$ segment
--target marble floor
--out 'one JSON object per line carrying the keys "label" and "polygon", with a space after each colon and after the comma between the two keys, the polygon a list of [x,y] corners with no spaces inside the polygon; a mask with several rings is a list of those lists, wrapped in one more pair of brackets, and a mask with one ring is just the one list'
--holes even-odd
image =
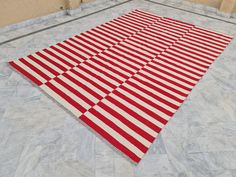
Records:
{"label": "marble floor", "polygon": [[[137,8],[149,11],[159,15],[174,18],[227,34],[236,35],[236,25],[156,4],[142,0],[134,0],[72,22],[12,41],[0,46],[0,177],[236,177],[236,45],[236,38],[232,41],[223,54],[216,60],[207,73],[198,84],[184,103],[165,127],[141,162],[137,166],[131,163],[78,122],[74,117],[54,102],[20,75],[11,69],[6,62],[36,51],[105,22]],[[31,25],[27,27],[0,35],[0,40],[2,41],[57,23],[107,7],[125,1],[123,0],[99,0],[92,5],[83,6],[82,12],[74,16],[65,16],[52,19],[40,24]],[[174,1],[164,1],[160,1],[174,5]],[[181,7],[181,0],[177,0],[178,6]]]}

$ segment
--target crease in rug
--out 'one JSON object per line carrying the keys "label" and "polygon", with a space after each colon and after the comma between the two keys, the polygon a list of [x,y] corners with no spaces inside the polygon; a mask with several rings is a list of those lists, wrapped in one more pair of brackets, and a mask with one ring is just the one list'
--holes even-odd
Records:
{"label": "crease in rug", "polygon": [[137,9],[122,16],[87,31],[20,59],[8,62],[10,65],[29,79],[60,104],[75,115],[86,125],[101,136],[135,163],[140,161],[164,126],[178,109],[196,84],[206,72],[210,65],[223,51],[231,41],[232,37],[173,19],[159,16],[145,11]]}

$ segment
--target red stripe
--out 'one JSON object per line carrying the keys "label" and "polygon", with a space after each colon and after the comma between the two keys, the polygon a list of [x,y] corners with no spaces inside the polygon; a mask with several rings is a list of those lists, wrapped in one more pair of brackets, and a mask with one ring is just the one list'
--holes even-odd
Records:
{"label": "red stripe", "polygon": [[74,65],[73,65],[67,61],[60,57],[54,53],[48,50],[49,49],[44,49],[43,51],[54,57],[65,64],[70,67],[74,67]]}
{"label": "red stripe", "polygon": [[107,72],[103,70],[98,68],[90,63],[86,62],[83,63],[88,66],[101,73],[110,78],[110,79],[115,81],[121,84],[122,82],[122,81],[113,76]]}
{"label": "red stripe", "polygon": [[[103,50],[103,48],[99,47],[101,46],[96,45],[93,43],[87,40],[86,39],[87,36],[82,37],[81,38],[82,34],[79,36],[75,36],[76,38],[94,47],[95,48],[99,49],[98,50]],[[95,39],[94,41],[96,42]],[[97,52],[99,51],[95,51]]]}
{"label": "red stripe", "polygon": [[[162,98],[147,90],[136,84],[129,80],[126,82],[126,83],[130,85],[144,93],[154,98],[159,101],[164,103],[164,104],[169,106],[170,107],[174,109],[178,109],[179,106],[177,106],[174,104]],[[163,93],[164,91],[160,89],[156,90],[156,91],[161,93],[161,94],[165,95],[165,93]]]}
{"label": "red stripe", "polygon": [[[137,65],[142,66],[142,64],[137,61],[133,60],[134,59],[129,58],[123,54],[117,52],[113,50],[112,51],[112,47],[109,51],[113,53],[118,56],[122,57],[136,64]],[[116,59],[130,67],[135,70],[138,70],[139,68],[126,62],[121,60],[116,57]],[[104,53],[104,55],[111,56],[110,54],[106,53]],[[112,57],[114,57],[113,54]]]}
{"label": "red stripe", "polygon": [[67,69],[63,66],[51,59],[39,52],[36,52],[37,55],[43,58],[49,62],[57,67],[63,71],[67,71]]}
{"label": "red stripe", "polygon": [[45,83],[46,86],[47,84],[47,86],[61,97],[64,99],[78,110],[82,113],[85,113],[86,111],[86,109],[79,104],[73,99],[66,94],[51,83],[49,82]]}
{"label": "red stripe", "polygon": [[138,163],[141,159],[137,156],[131,151],[128,149],[118,141],[100,127],[93,122],[84,115],[82,115],[81,117],[80,115],[80,119],[90,127],[93,129],[104,138],[115,147],[118,149],[134,161],[134,162]]}
{"label": "red stripe", "polygon": [[28,58],[29,58],[44,68],[53,74],[53,75],[57,76],[61,73],[59,73],[47,65],[43,63],[43,62],[36,58],[31,55],[29,55]]}
{"label": "red stripe", "polygon": [[143,117],[139,114],[135,112],[131,109],[129,108],[125,105],[121,103],[115,99],[110,96],[107,96],[106,99],[121,109],[126,112],[134,118],[141,122],[151,129],[158,133],[161,131],[161,128],[157,126],[148,120]]}
{"label": "red stripe", "polygon": [[149,70],[146,68],[144,68],[143,71],[145,71],[151,74],[157,78],[159,78],[168,82],[174,85],[183,89],[187,91],[190,91],[191,89],[181,84],[171,80],[163,76],[161,76],[161,75]]}
{"label": "red stripe", "polygon": [[95,63],[96,63],[101,66],[114,73],[124,78],[124,79],[128,79],[128,76],[111,67],[103,63],[96,59],[91,60]]}
{"label": "red stripe", "polygon": [[[120,68],[122,70],[131,74],[133,74],[133,72],[126,68],[114,62],[115,61],[112,61],[117,59],[113,59],[115,58],[113,56],[111,60],[111,57],[110,60],[103,57],[99,55],[97,57],[111,64],[116,67]],[[105,55],[104,52],[103,54]]]}
{"label": "red stripe", "polygon": [[72,82],[80,87],[95,97],[100,100],[100,99],[104,98],[103,97],[94,91],[90,88],[74,78],[67,73],[63,73],[63,77],[64,76],[68,79],[72,81]]}
{"label": "red stripe", "polygon": [[168,123],[166,122],[168,121],[163,118],[159,116],[159,115],[143,106],[144,105],[141,105],[133,100],[129,98],[125,95],[116,90],[114,90],[113,93],[119,97],[133,105],[141,110],[147,114],[151,117],[152,117],[162,123],[164,124]]}
{"label": "red stripe", "polygon": [[70,55],[57,48],[53,46],[50,47],[50,48],[65,56],[66,57],[71,60],[74,61],[74,62],[79,64],[81,62],[79,61]]}
{"label": "red stripe", "polygon": [[131,143],[134,145],[143,152],[145,153],[148,149],[147,147],[146,147],[136,139],[119,127],[114,123],[110,120],[105,117],[100,113],[93,108],[88,111],[91,113],[111,128],[117,132]]}
{"label": "red stripe", "polygon": [[[86,34],[88,33],[81,33],[81,36],[83,36],[101,45],[105,47],[101,47],[97,45],[94,45],[93,43],[93,45],[102,50],[103,50],[109,47],[110,46],[106,44],[100,41],[99,41],[93,37],[92,37],[88,35]],[[95,36],[94,33],[93,36]]]}
{"label": "red stripe", "polygon": [[[76,45],[72,44],[69,40],[65,40],[64,42],[77,50],[80,51],[85,54],[91,57],[92,56],[94,55],[86,51],[80,47],[79,47]],[[69,39],[72,41],[73,41],[73,39]]]}
{"label": "red stripe", "polygon": [[[194,86],[195,84],[191,82],[187,81],[187,80],[180,77],[171,73],[160,68],[150,64],[146,65],[150,67],[153,69],[155,69],[155,71],[158,71],[169,76],[185,83],[189,85]],[[158,64],[159,66],[159,63]]]}
{"label": "red stripe", "polygon": [[172,71],[181,75],[195,81],[199,81],[199,79],[189,75],[189,74],[183,72],[168,66],[163,63],[158,62],[158,60],[154,60],[151,62],[158,64],[160,66]]}
{"label": "red stripe", "polygon": [[[92,53],[97,53],[97,51],[86,45],[78,41],[73,39],[73,38],[68,39],[70,40],[85,48],[89,51],[94,52]],[[93,56],[93,54],[88,52],[84,50],[83,52],[90,56]],[[81,48],[81,50],[82,50],[82,49]]]}
{"label": "red stripe", "polygon": [[87,73],[95,78],[99,80],[110,87],[114,89],[115,88],[117,87],[113,84],[104,79],[100,76],[99,76],[96,74],[90,71],[82,66],[79,66],[81,67],[77,67]]}
{"label": "red stripe", "polygon": [[[108,45],[99,41],[99,43],[107,47],[108,48],[110,46],[114,45],[117,41],[116,39],[115,42],[108,39],[110,38],[112,38],[108,36],[103,34],[103,33],[95,31],[95,29],[92,30],[87,32],[86,34],[89,34],[94,37],[101,39],[101,41],[108,43],[110,44]],[[101,35],[98,35],[99,34]],[[105,38],[106,37],[108,38]]]}
{"label": "red stripe", "polygon": [[20,61],[31,69],[31,70],[35,71],[35,72],[46,80],[49,81],[51,78],[40,70],[34,66],[26,60],[22,58],[18,60]]}
{"label": "red stripe", "polygon": [[108,112],[113,116],[115,117],[131,129],[135,132],[140,135],[144,138],[150,142],[153,142],[155,139],[156,138],[152,136],[145,131],[141,128],[136,125],[132,122],[128,120],[128,119],[124,117],[114,109],[110,107],[102,102],[98,102],[100,103],[96,104]]}
{"label": "red stripe", "polygon": [[[91,106],[94,106],[95,104],[94,102],[90,100],[85,96],[75,89],[66,83],[62,80],[60,78],[56,77],[54,80],[63,86],[74,94],[80,98],[85,102]],[[62,75],[65,76],[65,74]]]}
{"label": "red stripe", "polygon": [[32,81],[39,86],[43,84],[42,82],[29,73],[15,63],[13,62],[15,61],[10,61],[9,64],[24,75],[25,76],[27,77]]}
{"label": "red stripe", "polygon": [[[77,50],[73,50],[60,43],[57,44],[57,45],[63,48],[71,53],[84,60],[88,59],[84,56],[83,56],[77,52],[75,51]],[[80,61],[76,59],[78,64]]]}
{"label": "red stripe", "polygon": [[121,85],[120,88],[125,91],[129,93],[129,94],[134,96],[139,99],[148,104],[154,108],[166,114],[167,115],[171,116],[174,114],[161,106],[148,99],[144,97],[132,90],[128,88],[127,88],[123,85]]}
{"label": "red stripe", "polygon": [[98,84],[94,81],[90,79],[82,74],[73,69],[69,70],[81,78],[94,86],[103,92],[107,94],[110,93],[108,90]]}

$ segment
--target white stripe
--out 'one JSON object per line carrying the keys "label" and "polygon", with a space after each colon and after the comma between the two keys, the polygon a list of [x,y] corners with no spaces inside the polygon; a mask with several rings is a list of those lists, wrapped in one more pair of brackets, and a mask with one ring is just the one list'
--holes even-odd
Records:
{"label": "white stripe", "polygon": [[190,93],[190,92],[175,85],[171,83],[157,77],[145,71],[142,71],[140,72],[154,79],[155,80],[156,80],[165,84],[171,87],[176,89],[177,90],[181,91],[181,92],[186,94]]}
{"label": "white stripe", "polygon": [[[104,83],[94,77],[80,69],[76,67],[75,69],[74,67],[74,70],[80,73],[85,76],[89,79],[100,85],[102,87],[111,92],[111,91],[114,89],[110,87]],[[104,95],[105,97],[105,93],[102,92],[102,91],[97,88],[96,89],[96,93],[100,94],[98,95]]]}
{"label": "white stripe", "polygon": [[[125,32],[121,33],[120,34],[120,30],[117,28],[115,28],[115,30],[116,31],[114,31],[108,28],[110,28],[114,29],[112,26],[104,24],[102,25],[104,26],[100,26],[97,28],[95,29],[98,29],[102,31],[104,29],[109,32],[109,33],[114,35],[115,34],[119,36],[121,36],[120,40],[121,39],[123,39],[127,37],[127,36],[122,34]],[[117,31],[119,32],[116,32]]]}
{"label": "white stripe", "polygon": [[[134,26],[138,26],[142,28],[148,27],[147,26],[151,23],[146,23],[139,20],[133,18],[132,20],[131,18],[127,16],[124,16],[119,19],[122,19],[127,20],[124,22],[129,23],[129,22]],[[144,23],[146,24],[143,24]]]}
{"label": "white stripe", "polygon": [[[132,49],[136,50],[142,54],[139,54],[135,52],[134,53],[139,56],[143,58],[145,57],[146,58],[148,57],[144,56],[145,55],[147,55],[151,57],[155,57],[155,55],[150,53],[151,52],[148,52],[135,46],[131,44],[125,43],[127,42],[124,42],[120,43]],[[136,43],[135,45],[137,45]],[[144,55],[142,55],[143,53]]]}
{"label": "white stripe", "polygon": [[182,39],[178,42],[188,42],[192,44],[190,45],[197,45],[202,47],[199,49],[205,49],[203,50],[210,51],[208,49],[212,50],[216,53],[220,53],[222,50],[211,47],[200,43],[194,42],[196,41],[191,40],[185,36],[184,38],[180,38]]}
{"label": "white stripe", "polygon": [[[124,29],[129,32],[131,33],[128,33],[124,31],[121,32],[127,34],[127,37],[131,35],[133,32],[134,34],[134,32],[128,29],[124,28],[123,27],[118,25],[112,21],[107,24],[105,25],[108,26],[113,29],[121,31],[120,29]],[[109,25],[113,25],[113,26],[109,26]],[[116,27],[113,27],[114,25]]]}
{"label": "white stripe", "polygon": [[[87,43],[82,40],[75,37],[73,39],[85,45],[86,46],[87,46],[92,49],[98,52],[99,52],[103,51]],[[85,39],[88,40],[89,42],[89,39]],[[80,37],[82,37],[81,35]],[[94,54],[96,54],[95,52]],[[81,45],[81,47],[82,47],[82,46]]]}
{"label": "white stripe", "polygon": [[163,76],[163,77],[173,81],[179,84],[188,88],[193,88],[193,86],[181,81],[180,80],[170,76],[167,74],[165,74],[154,69],[150,67],[146,66],[145,68],[150,71],[153,71],[151,72],[161,75],[159,76]]}
{"label": "white stripe", "polygon": [[172,23],[178,24],[182,26],[182,27],[186,27],[190,28],[194,26],[190,24],[188,24],[181,22],[171,19],[169,19],[165,18],[164,20],[169,22]]}
{"label": "white stripe", "polygon": [[197,38],[205,40],[210,43],[216,45],[220,45],[226,47],[227,45],[219,42],[208,39],[204,37],[202,37],[193,33],[189,32],[191,33],[187,33],[192,37],[197,37]]}
{"label": "white stripe", "polygon": [[[108,27],[117,31],[121,31],[121,28],[120,30],[121,26],[120,28],[115,28],[112,26],[111,25],[117,26],[112,23],[110,25],[109,23],[105,23],[104,26],[107,27]],[[122,35],[120,32],[119,34],[125,37],[126,38],[131,35],[131,34],[124,31],[122,31]],[[125,32],[125,36],[123,35]],[[108,29],[106,30],[111,30],[109,29]]]}
{"label": "white stripe", "polygon": [[154,18],[159,19],[164,18],[162,16],[158,16],[154,14],[144,11],[143,11],[139,9],[137,10],[133,13],[138,13],[142,15],[148,16]]}
{"label": "white stripe", "polygon": [[75,74],[70,71],[66,73],[68,74],[72,77],[86,86],[97,93],[98,94],[102,96],[103,97],[105,97],[106,94],[101,91],[91,84],[85,80]]}
{"label": "white stripe", "polygon": [[151,142],[150,142],[131,129],[123,123],[118,119],[108,112],[102,108],[97,105],[96,104],[93,108],[103,115],[108,119],[113,122],[113,123],[119,127],[124,131],[133,137],[141,143],[147,147],[149,147],[151,144]]}
{"label": "white stripe", "polygon": [[184,23],[176,23],[176,21],[171,21],[164,19],[160,20],[160,22],[164,23],[166,25],[171,26],[169,27],[174,27],[176,29],[184,31],[188,30],[191,26],[186,27],[182,24]]}
{"label": "white stripe", "polygon": [[154,34],[152,35],[156,35],[158,37],[162,37],[159,35],[163,35],[162,36],[170,38],[171,40],[175,40],[179,39],[182,35],[184,33],[176,34],[177,33],[173,30],[171,31],[170,29],[161,27],[162,26],[154,26],[154,25],[152,26],[148,29],[149,31],[144,31],[147,32],[151,31]]}
{"label": "white stripe", "polygon": [[[193,58],[192,57],[198,58],[201,59],[203,58],[199,56],[186,51],[183,49],[177,48],[179,47],[171,46],[169,50],[168,48],[166,51],[170,53],[167,54],[174,56],[172,57],[175,58],[179,60],[189,64],[203,70],[207,70],[206,68],[199,65],[197,64],[200,64],[208,67],[210,65],[206,63]],[[175,51],[170,49],[173,49],[174,49],[178,51],[180,51],[178,52]],[[185,54],[179,53],[179,52],[182,52]],[[173,55],[176,54],[177,56]],[[186,55],[191,55],[189,56],[188,56]],[[211,63],[213,62],[212,60]],[[195,62],[197,63],[192,63]],[[191,58],[190,56],[191,56],[192,56]]]}
{"label": "white stripe", "polygon": [[[149,110],[155,113],[160,116],[160,117],[166,119],[164,120],[169,120],[170,118],[171,117],[161,111],[155,108],[147,103],[143,101],[137,97],[122,89],[119,88],[116,90],[120,92],[129,98],[133,101],[143,106]],[[137,112],[139,112],[140,109],[134,106],[135,107]],[[158,125],[156,124],[160,124],[160,123],[158,120],[155,124]]]}
{"label": "white stripe", "polygon": [[154,124],[155,125],[161,128],[164,126],[163,124],[154,118],[150,116],[144,112],[143,111],[132,104],[131,104],[125,100],[116,95],[112,93],[111,92],[110,96],[115,99],[129,108],[133,111],[137,113],[147,120]]}
{"label": "white stripe", "polygon": [[81,116],[82,114],[81,112],[69,103],[62,97],[55,92],[50,88],[46,85],[44,84],[40,86],[41,89],[45,91],[48,95],[55,99],[56,101],[62,105],[68,110],[71,112],[77,117]]}
{"label": "white stripe", "polygon": [[184,100],[186,97],[179,95],[179,94],[172,91],[167,88],[166,88],[155,83],[139,75],[136,75],[136,77],[142,80],[151,84],[156,87],[161,89],[174,96],[182,100]]}
{"label": "white stripe", "polygon": [[[165,52],[165,55],[169,56],[176,59],[177,60],[182,61],[184,63],[188,64],[192,66],[200,69],[204,71],[208,70],[206,69],[208,68],[204,68],[198,65],[193,63],[190,61],[183,59],[182,59],[179,57],[172,54],[175,54],[182,55],[178,53],[171,50],[165,50],[168,52]],[[182,56],[182,58],[186,58],[188,57]]]}
{"label": "white stripe", "polygon": [[[88,92],[79,86],[77,85],[73,82],[65,77],[66,76],[61,75],[57,77],[59,78],[73,88],[84,95],[86,97],[94,103],[97,103],[99,100]],[[68,73],[69,76],[71,73]]]}
{"label": "white stripe", "polygon": [[[102,54],[98,54],[108,60],[110,60],[119,65],[120,66],[121,66],[127,69],[128,70],[132,71],[130,72],[135,72],[137,71],[127,65],[122,63],[117,60],[112,58],[113,57],[109,57],[101,53]],[[110,55],[112,55],[113,56],[111,52]]]}
{"label": "white stripe", "polygon": [[71,60],[65,56],[55,50],[51,48],[45,48],[50,51],[59,57],[63,59],[68,62],[74,66],[79,65],[77,63]]}
{"label": "white stripe", "polygon": [[[130,50],[119,45],[115,47],[117,47],[119,49],[123,49],[124,51],[125,52],[121,51],[118,52],[122,53],[127,56],[127,55],[134,60],[138,60],[140,63],[145,64],[147,63],[145,62],[148,62],[149,59],[150,61],[150,58],[145,57],[137,53]],[[145,61],[144,61],[133,56],[131,54],[138,56],[141,58],[145,59],[146,60],[147,60],[148,61]],[[125,53],[128,52],[132,54]],[[113,49],[113,50],[117,50],[117,49]]]}
{"label": "white stripe", "polygon": [[48,81],[46,80],[41,76],[34,71],[19,60],[16,60],[13,62],[23,69],[36,78],[43,83],[46,83]]}
{"label": "white stripe", "polygon": [[164,61],[160,60],[157,61],[161,63],[162,63],[162,64],[174,69],[184,73],[188,75],[197,79],[200,79],[201,77],[192,73],[189,72],[180,68],[173,65],[169,64]]}
{"label": "white stripe", "polygon": [[[201,59],[207,61],[213,61],[211,60],[210,59],[214,59],[217,57],[214,52],[214,54],[212,54],[216,56],[212,56],[212,55],[205,53],[201,51],[199,51],[196,49],[192,49],[188,47],[183,46],[185,45],[177,44],[176,42],[175,46],[173,46],[174,48],[181,47],[187,50],[184,50],[185,53],[188,53]],[[207,59],[204,57],[211,58],[209,59]],[[203,57],[201,56],[199,55],[203,55]],[[195,52],[197,54],[194,54]],[[184,49],[179,49],[182,50]],[[193,51],[194,53],[192,53]],[[190,51],[192,52],[189,52]]]}
{"label": "white stripe", "polygon": [[[173,104],[177,106],[179,106],[183,103],[180,103],[169,97],[163,94],[162,93],[155,90],[143,84],[138,81],[134,80],[136,79],[131,78],[130,81],[135,84],[140,86],[144,89],[158,96],[159,97],[160,97]],[[167,91],[166,92],[168,93],[172,95],[172,94]],[[182,97],[182,101],[184,98],[185,97]],[[163,90],[162,88],[159,89]],[[144,80],[143,78],[142,80]]]}
{"label": "white stripe", "polygon": [[121,19],[116,19],[116,22],[121,24],[132,29],[137,32],[138,31],[139,31],[144,28],[146,27],[143,25],[139,25],[141,26],[137,25],[133,24],[134,23],[128,22],[131,21],[126,19],[127,21],[124,21],[124,20],[120,18]]}
{"label": "white stripe", "polygon": [[[87,39],[88,40],[92,41],[91,42],[96,44],[97,45],[98,45],[103,48],[107,46],[105,45],[110,46],[113,44],[107,42],[100,38],[94,35],[89,33],[85,33],[86,35],[92,38],[92,39],[89,39],[91,38],[86,38],[86,36],[81,35],[81,37],[83,37]],[[94,39],[100,42],[101,43],[96,42],[93,40],[91,40]]]}
{"label": "white stripe", "polygon": [[[137,32],[132,30],[131,30],[122,26],[121,27],[119,23],[116,23],[116,21],[112,20],[110,23],[114,26],[129,32],[132,34]],[[115,29],[117,29],[116,27]],[[128,34],[127,32],[126,34]],[[113,26],[113,28],[114,28],[114,27]],[[130,34],[129,33],[129,35],[130,35]]]}
{"label": "white stripe", "polygon": [[[156,50],[162,50],[164,50],[160,48],[155,45],[149,43],[145,43],[145,42],[138,40],[140,41],[137,41],[138,39],[133,38],[128,41],[128,42],[141,48],[143,48],[149,52],[150,52],[149,55],[151,54],[155,56],[157,56],[155,55],[160,53]],[[150,47],[151,47],[155,49],[155,50],[151,49]],[[145,45],[149,46],[149,47],[143,46]],[[139,43],[135,43],[135,42],[139,42]],[[139,44],[140,42],[142,44]],[[132,40],[134,41],[131,41]],[[153,53],[155,54],[152,54]]]}
{"label": "white stripe", "polygon": [[190,78],[176,72],[174,72],[171,70],[166,68],[159,65],[158,64],[160,60],[157,60],[158,63],[156,63],[150,62],[149,64],[156,67],[161,69],[172,74],[181,78],[185,80],[194,84],[198,83],[197,82],[197,81],[190,79]]}
{"label": "white stripe", "polygon": [[60,90],[67,95],[76,102],[78,103],[83,107],[88,110],[88,109],[92,107],[76,95],[63,86],[59,83],[54,80],[49,81],[56,87]]}
{"label": "white stripe", "polygon": [[151,96],[150,96],[142,91],[126,83],[123,84],[123,85],[133,91],[149,100],[158,105],[159,105],[169,111],[173,113],[177,110],[175,109],[174,109],[171,107],[160,101],[159,101]]}
{"label": "white stripe", "polygon": [[[106,104],[106,105],[111,107],[115,110],[125,118],[140,128],[144,131],[146,132],[153,137],[155,137],[159,134],[153,130],[146,125],[141,122],[136,118],[129,114],[125,111],[109,101],[105,99],[104,98],[103,103]],[[163,124],[161,128],[164,126]]]}
{"label": "white stripe", "polygon": [[158,56],[164,60],[166,60],[170,62],[185,68],[192,71],[201,75],[202,75],[206,72],[202,72],[195,69],[191,67],[185,65],[178,62],[174,61],[173,60],[161,55]]}
{"label": "white stripe", "polygon": [[25,60],[34,66],[48,76],[48,77],[53,78],[56,76],[49,71],[37,63],[35,62],[31,59],[27,57],[25,57]]}
{"label": "white stripe", "polygon": [[204,34],[200,31],[194,29],[192,32],[193,33],[197,35],[201,35],[205,37],[209,37],[212,38],[218,42],[224,44],[228,43],[228,40],[222,39],[221,36],[219,36],[215,37],[210,34],[209,36],[206,34]]}
{"label": "white stripe", "polygon": [[105,75],[101,73],[98,71],[97,71],[89,66],[88,66],[84,63],[82,63],[81,66],[89,70],[99,76],[111,83],[115,85],[116,86],[121,85],[119,83],[111,79]]}
{"label": "white stripe", "polygon": [[36,54],[32,54],[32,56],[44,63],[46,65],[47,65],[54,70],[61,74],[65,72],[63,71],[57,67],[53,64],[52,64],[45,59],[40,56]]}
{"label": "white stripe", "polygon": [[104,59],[97,58],[99,57],[94,56],[93,58],[99,61],[100,62],[101,62],[106,65],[116,70],[125,75],[129,77],[131,77],[131,74],[125,71],[120,68],[113,65],[108,62],[103,60]]}
{"label": "white stripe", "polygon": [[[80,37],[96,45],[97,46],[101,47],[103,50],[104,46],[98,43],[93,40],[90,40],[92,39],[85,37],[87,36],[80,35]],[[85,44],[86,45],[99,52],[104,51],[102,50],[101,50],[85,42],[81,40],[80,41],[80,42]]]}
{"label": "white stripe", "polygon": [[[197,64],[201,64],[208,67],[209,65],[209,64],[202,62],[196,59],[191,58],[194,57],[201,59],[203,58],[197,55],[195,55],[186,51],[182,49],[180,49],[174,46],[171,46],[169,50],[168,48],[166,51],[169,52],[165,54],[173,56],[173,58],[174,58],[189,64],[190,65],[194,66],[202,70],[207,70],[206,68],[199,65]],[[180,51],[178,52],[170,49],[176,49],[174,50]],[[180,52],[183,52],[184,54],[179,53]],[[193,57],[186,56],[189,55]],[[176,54],[177,56],[173,55]],[[197,63],[192,63],[195,62]]]}
{"label": "white stripe", "polygon": [[[81,51],[76,48],[75,48],[72,46],[64,42],[61,42],[61,44],[67,47],[77,53],[85,57],[85,58],[89,58],[90,56],[85,53]],[[77,57],[79,56],[74,55],[76,57]],[[76,59],[77,59],[78,58],[76,58]],[[73,55],[72,55],[72,56],[73,56]]]}
{"label": "white stripe", "polygon": [[230,40],[231,36],[226,36],[225,34],[217,32],[217,34],[214,32],[210,30],[198,27],[194,28],[194,30],[199,32],[202,33],[200,32],[205,33],[207,33],[204,35],[209,34],[217,38],[225,39],[225,41],[229,42],[231,39]]}
{"label": "white stripe", "polygon": [[[106,43],[109,45],[117,43],[118,42],[110,38],[105,36],[106,35],[101,34],[96,31],[92,30],[90,30],[91,33],[96,35],[100,37],[105,39],[111,43]],[[102,39],[104,43],[105,41],[105,43],[107,42]],[[105,33],[105,31],[101,31],[104,33]],[[94,35],[93,37],[95,37]]]}
{"label": "white stripe", "polygon": [[189,28],[185,28],[183,29],[182,25],[181,27],[173,23],[168,23],[168,22],[164,20],[161,20],[157,22],[157,24],[156,22],[154,26],[160,25],[165,28],[171,31],[173,31],[178,34],[181,34],[186,32]]}
{"label": "white stripe", "polygon": [[[182,38],[182,39],[178,41],[179,45],[181,44],[192,47],[200,51],[206,52],[208,54],[216,55],[214,56],[217,57],[219,53],[220,52],[212,48],[205,46],[204,46],[200,44],[192,42],[194,41],[189,41],[185,39]],[[210,51],[207,49],[214,50],[214,52],[212,51]],[[203,47],[199,47],[199,45],[201,46]],[[206,61],[208,61],[207,58]],[[188,42],[190,43],[187,43]]]}
{"label": "white stripe", "polygon": [[[120,20],[121,21],[115,20],[117,21],[111,21],[114,23],[119,27],[128,31],[132,31],[130,32],[135,33],[138,31],[141,31],[139,30],[143,28],[133,28],[132,26],[125,24],[124,23],[124,22]],[[121,25],[123,26],[120,26]]]}
{"label": "white stripe", "polygon": [[62,66],[68,70],[71,68],[72,67],[70,67],[62,62],[56,58],[47,53],[43,51],[40,51],[40,53],[47,57],[51,59]]}
{"label": "white stripe", "polygon": [[[161,34],[154,34],[148,31],[145,31],[145,34],[143,33],[140,34],[146,37],[151,38],[149,39],[145,38],[141,36],[137,36],[140,38],[144,40],[144,41],[146,40],[151,42],[157,44],[157,46],[162,46],[166,48],[168,46],[172,44],[175,40],[171,40],[166,38],[160,35],[163,35]],[[161,43],[157,43],[160,42],[158,41],[163,42]],[[154,35],[152,36],[151,36],[149,35]],[[156,37],[152,37],[154,36],[155,36]],[[154,40],[149,40],[152,39]],[[162,43],[164,43],[163,45]]]}
{"label": "white stripe", "polygon": [[106,72],[112,76],[118,79],[119,79],[119,80],[124,82],[126,79],[117,74],[110,70],[102,66],[101,66],[98,64],[94,62],[92,61],[94,60],[88,60],[87,62],[100,69]]}
{"label": "white stripe", "polygon": [[[120,35],[118,34],[113,31],[111,32],[109,29],[105,28],[104,29],[104,30],[100,28],[97,28],[95,29],[107,35],[112,37],[113,38],[118,39],[116,40],[121,41],[123,38],[118,37],[115,35],[114,34]],[[104,31],[105,30],[107,31]],[[108,31],[110,32],[107,32]]]}
{"label": "white stripe", "polygon": [[[138,68],[142,67],[142,64],[140,67],[140,65],[133,62],[132,60],[136,61],[136,59],[128,60],[130,59],[127,60],[126,58],[132,58],[129,56],[127,56],[128,54],[122,52],[117,49],[113,48],[112,49],[112,50],[118,53],[120,53],[125,56],[125,58],[120,56],[114,53],[111,52],[113,51],[106,51],[107,53],[113,55],[121,60],[123,60],[127,63],[129,63],[129,64]],[[143,64],[145,64],[145,62],[140,63]]]}
{"label": "white stripe", "polygon": [[139,19],[139,21],[146,21],[144,22],[151,24],[149,23],[153,23],[157,21],[156,20],[147,18],[138,14],[130,14],[132,13],[126,15],[130,17],[130,18],[134,17],[132,18]]}
{"label": "white stripe", "polygon": [[225,47],[219,46],[215,44],[205,41],[202,40],[195,37],[193,37],[189,35],[187,36],[185,36],[185,38],[191,40],[189,41],[193,40],[198,41],[200,43],[202,43],[206,45],[210,45],[209,46],[218,48],[217,51],[218,49],[221,53],[222,49],[223,51]]}
{"label": "white stripe", "polygon": [[104,130],[111,136],[128,149],[140,158],[145,154],[135,146],[122,136],[111,128],[104,123],[89,112],[87,112],[86,111],[85,116],[93,122],[98,126]]}

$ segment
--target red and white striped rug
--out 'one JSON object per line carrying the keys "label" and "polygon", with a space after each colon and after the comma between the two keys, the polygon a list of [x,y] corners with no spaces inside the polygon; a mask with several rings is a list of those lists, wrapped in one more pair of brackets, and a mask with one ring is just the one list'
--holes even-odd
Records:
{"label": "red and white striped rug", "polygon": [[233,38],[226,35],[204,29],[191,24],[168,18],[162,17],[140,10],[135,10],[127,14],[73,37],[23,58],[8,63],[36,84],[43,90],[106,140],[136,163],[139,162],[166,123],[173,115],[196,84],[206,72],[213,61],[219,56]]}

